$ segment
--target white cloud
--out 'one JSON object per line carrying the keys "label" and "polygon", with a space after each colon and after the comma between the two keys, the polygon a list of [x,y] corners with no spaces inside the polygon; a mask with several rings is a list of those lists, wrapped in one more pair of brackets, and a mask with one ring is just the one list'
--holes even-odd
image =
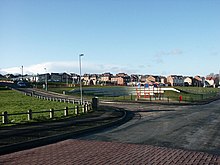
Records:
{"label": "white cloud", "polygon": [[161,51],[155,54],[155,62],[158,63],[163,64],[164,62],[164,57],[167,56],[178,56],[183,54],[183,51],[177,48],[178,49],[174,49],[169,51]]}
{"label": "white cloud", "polygon": [[175,56],[183,54],[183,51],[179,49],[174,49],[170,51],[161,51],[157,53],[156,52],[156,57],[167,56]]}
{"label": "white cloud", "polygon": [[[23,69],[23,73],[26,74],[41,74],[47,72],[47,73],[56,72],[60,73],[64,72],[71,73],[78,73],[79,75],[79,62],[77,61],[56,61],[52,62],[47,62],[38,64],[34,64],[29,66],[24,66]],[[126,66],[121,65],[109,64],[99,64],[88,62],[82,62],[82,74],[85,73],[102,73],[107,72],[116,73],[121,72],[132,73],[137,72],[137,70],[133,68],[130,68]],[[21,67],[13,67],[9,68],[5,68],[0,70],[0,73],[5,74],[9,73],[14,74],[21,74],[22,72]]]}

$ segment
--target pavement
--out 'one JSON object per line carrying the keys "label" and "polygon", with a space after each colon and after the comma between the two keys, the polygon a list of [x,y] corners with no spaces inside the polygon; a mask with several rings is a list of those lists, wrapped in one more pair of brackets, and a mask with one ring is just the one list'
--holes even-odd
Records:
{"label": "pavement", "polygon": [[110,107],[105,106],[103,110],[95,111],[84,116],[79,116],[73,117],[66,119],[51,121],[49,122],[31,123],[6,127],[0,127],[0,155],[1,155],[17,151],[31,148],[48,144],[67,139],[73,137],[79,137],[90,133],[90,134],[125,122],[129,119],[126,111],[122,111],[118,109]]}
{"label": "pavement", "polygon": [[31,149],[0,156],[0,164],[9,165],[50,165],[58,165],[62,164],[69,165],[77,164],[84,165],[91,165],[95,164],[104,165],[108,164],[111,165],[137,164],[139,165],[143,164],[150,165],[210,165],[216,165],[220,164],[220,157],[201,152],[196,152],[188,151],[177,149],[173,149],[148,145],[129,144],[110,142],[101,142],[95,141],[77,140],[70,139],[64,141],[53,144]]}

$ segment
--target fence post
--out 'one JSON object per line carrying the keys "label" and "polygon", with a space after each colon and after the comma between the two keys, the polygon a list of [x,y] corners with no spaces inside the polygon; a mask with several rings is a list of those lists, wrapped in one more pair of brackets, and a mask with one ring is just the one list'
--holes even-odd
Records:
{"label": "fence post", "polygon": [[79,105],[75,106],[75,114],[78,115],[79,113],[79,106],[77,106]]}
{"label": "fence post", "polygon": [[32,109],[28,110],[28,115],[27,113],[28,117],[28,120],[32,120],[32,110],[30,110]]}
{"label": "fence post", "polygon": [[68,116],[68,107],[65,107],[64,112],[64,116]]}
{"label": "fence post", "polygon": [[7,111],[3,112],[2,111],[2,116],[3,114],[2,119],[3,124],[7,124],[8,122],[8,115]]}
{"label": "fence post", "polygon": [[52,109],[54,108],[50,109],[50,118],[54,118],[54,109]]}
{"label": "fence post", "polygon": [[84,113],[85,113],[85,108],[83,103],[81,106],[81,112]]}
{"label": "fence post", "polygon": [[88,106],[87,102],[84,106],[85,111],[87,114],[88,110]]}

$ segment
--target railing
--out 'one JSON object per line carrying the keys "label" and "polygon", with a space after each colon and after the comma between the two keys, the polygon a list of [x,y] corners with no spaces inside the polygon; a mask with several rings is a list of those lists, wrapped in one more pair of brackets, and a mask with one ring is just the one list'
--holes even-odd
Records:
{"label": "railing", "polygon": [[81,113],[86,113],[92,110],[92,108],[91,104],[84,104],[82,105],[76,105],[75,108],[71,108],[65,107],[65,109],[57,110],[52,109],[48,110],[38,111],[32,111],[31,109],[26,112],[22,112],[18,113],[8,114],[8,112],[7,111],[3,112],[2,111],[2,115],[1,113],[0,116],[2,116],[2,123],[4,124],[8,124],[9,122],[9,116],[26,115],[27,115],[27,120],[29,121],[34,119],[34,114],[44,113],[48,113],[50,119],[53,119],[55,116],[55,112],[62,111],[63,111],[65,117],[70,115],[69,114],[69,113],[71,110],[74,111],[75,116],[76,115],[80,114],[80,109],[81,111]]}
{"label": "railing", "polygon": [[25,95],[38,98],[39,99],[47,100],[50,101],[54,101],[68,103],[79,104],[83,105],[82,104],[88,104],[88,101],[83,101],[83,103],[80,102],[82,101],[78,100],[71,99],[59,97],[46,96],[38,94],[34,93],[36,92],[31,92],[27,93],[29,92],[24,92]]}

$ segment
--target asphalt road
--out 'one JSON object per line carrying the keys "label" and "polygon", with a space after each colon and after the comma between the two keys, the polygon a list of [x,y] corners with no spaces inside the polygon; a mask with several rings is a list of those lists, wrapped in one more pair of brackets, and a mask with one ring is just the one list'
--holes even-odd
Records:
{"label": "asphalt road", "polygon": [[125,143],[146,144],[150,145],[166,147],[183,149],[190,150],[207,152],[213,154],[220,155],[220,100],[205,105],[183,106],[153,105],[149,104],[118,104],[115,106],[123,108],[127,110],[133,111],[135,114],[134,118],[128,122],[118,127],[88,136],[80,138],[86,140],[96,140],[101,141],[120,142]]}

